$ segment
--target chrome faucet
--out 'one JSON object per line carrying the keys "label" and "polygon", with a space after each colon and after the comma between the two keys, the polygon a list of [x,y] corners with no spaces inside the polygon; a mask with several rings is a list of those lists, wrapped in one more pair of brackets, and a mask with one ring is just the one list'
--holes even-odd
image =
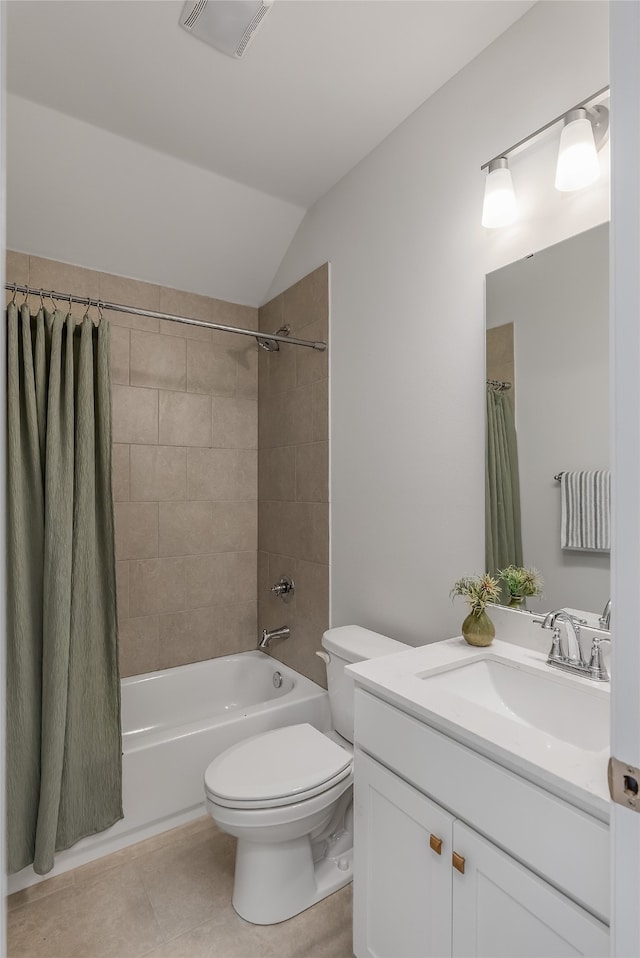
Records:
{"label": "chrome faucet", "polygon": [[599,618],[599,624],[601,629],[610,630],[611,618],[611,599],[608,599],[601,616]]}
{"label": "chrome faucet", "polygon": [[[553,630],[553,638],[552,649],[549,655],[555,664],[559,661],[569,664],[586,665],[580,642],[580,625],[586,625],[586,620],[578,619],[563,609],[548,613],[542,624],[542,628]],[[557,624],[558,620],[565,623],[566,642],[564,651],[562,645],[560,628]]]}
{"label": "chrome faucet", "polygon": [[[600,644],[604,641],[611,641],[610,636],[602,636],[601,630],[588,628],[597,634],[592,639],[592,643],[589,662],[585,661],[580,640],[581,627],[587,625],[587,621],[577,617],[562,609],[550,612],[544,618],[538,617],[533,619],[533,623],[540,624],[543,629],[552,629],[552,644],[547,659],[547,664],[552,667],[579,674],[597,681],[609,681],[609,675],[601,657]],[[563,644],[561,626],[557,623],[564,623],[566,639]]]}
{"label": "chrome faucet", "polygon": [[290,635],[290,629],[286,625],[277,629],[271,630],[263,629],[262,636],[258,644],[258,649],[265,649],[269,647],[271,641],[275,639],[287,639]]}

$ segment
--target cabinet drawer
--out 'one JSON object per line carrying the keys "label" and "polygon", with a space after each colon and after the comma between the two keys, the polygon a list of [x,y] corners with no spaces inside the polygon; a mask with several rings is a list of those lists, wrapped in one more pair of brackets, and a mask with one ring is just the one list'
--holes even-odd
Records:
{"label": "cabinet drawer", "polygon": [[358,688],[355,695],[355,743],[456,816],[469,824],[602,920],[609,921],[609,830],[608,826],[479,754]]}

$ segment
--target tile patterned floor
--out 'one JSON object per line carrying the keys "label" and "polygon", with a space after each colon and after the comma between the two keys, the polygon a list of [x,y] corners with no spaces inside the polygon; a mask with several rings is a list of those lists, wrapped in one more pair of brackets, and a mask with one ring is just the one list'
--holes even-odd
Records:
{"label": "tile patterned floor", "polygon": [[352,958],[350,885],[289,921],[273,926],[254,926],[242,920],[231,907],[235,845],[235,840],[219,831],[209,818],[203,818],[12,895],[8,900],[8,958],[272,958]]}

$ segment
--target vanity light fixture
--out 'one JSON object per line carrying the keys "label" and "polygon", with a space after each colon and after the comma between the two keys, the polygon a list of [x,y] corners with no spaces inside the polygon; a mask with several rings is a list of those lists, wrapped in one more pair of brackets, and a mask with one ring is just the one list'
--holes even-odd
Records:
{"label": "vanity light fixture", "polygon": [[481,170],[487,171],[482,219],[482,225],[491,228],[509,225],[515,220],[517,211],[516,199],[507,158],[520,152],[554,126],[563,124],[555,181],[556,188],[561,191],[572,191],[581,189],[596,181],[600,173],[597,151],[607,142],[609,124],[609,110],[601,104],[591,105],[610,90],[608,85],[581,102],[570,110],[558,116],[482,165]]}
{"label": "vanity light fixture", "polygon": [[507,160],[505,156],[494,159],[489,163],[485,189],[482,219],[482,225],[488,228],[496,228],[511,224],[516,219],[517,207],[511,173],[509,169]]}
{"label": "vanity light fixture", "polygon": [[565,192],[579,190],[596,181],[601,173],[597,153],[598,148],[603,146],[607,139],[609,123],[609,112],[606,107],[597,106],[592,109],[581,108],[573,110],[566,114],[560,140],[555,182],[556,189]]}

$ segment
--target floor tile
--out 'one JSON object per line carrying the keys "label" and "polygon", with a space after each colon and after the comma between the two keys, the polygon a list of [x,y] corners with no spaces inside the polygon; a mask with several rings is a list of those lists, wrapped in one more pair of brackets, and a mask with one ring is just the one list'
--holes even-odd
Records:
{"label": "floor tile", "polygon": [[184,840],[140,856],[134,861],[165,938],[170,939],[218,916],[230,900],[233,882],[236,839],[215,830],[208,832],[194,832]]}
{"label": "floor tile", "polygon": [[223,833],[205,816],[84,866],[13,896],[8,915],[9,958],[352,958],[351,909],[351,885],[288,921],[272,926],[255,926],[238,917],[231,904],[236,841]]}
{"label": "floor tile", "polygon": [[8,916],[8,949],[10,958],[138,958],[162,942],[163,937],[146,894],[132,864],[118,869],[112,869],[101,879],[79,889],[76,884],[39,900],[15,909]]}

